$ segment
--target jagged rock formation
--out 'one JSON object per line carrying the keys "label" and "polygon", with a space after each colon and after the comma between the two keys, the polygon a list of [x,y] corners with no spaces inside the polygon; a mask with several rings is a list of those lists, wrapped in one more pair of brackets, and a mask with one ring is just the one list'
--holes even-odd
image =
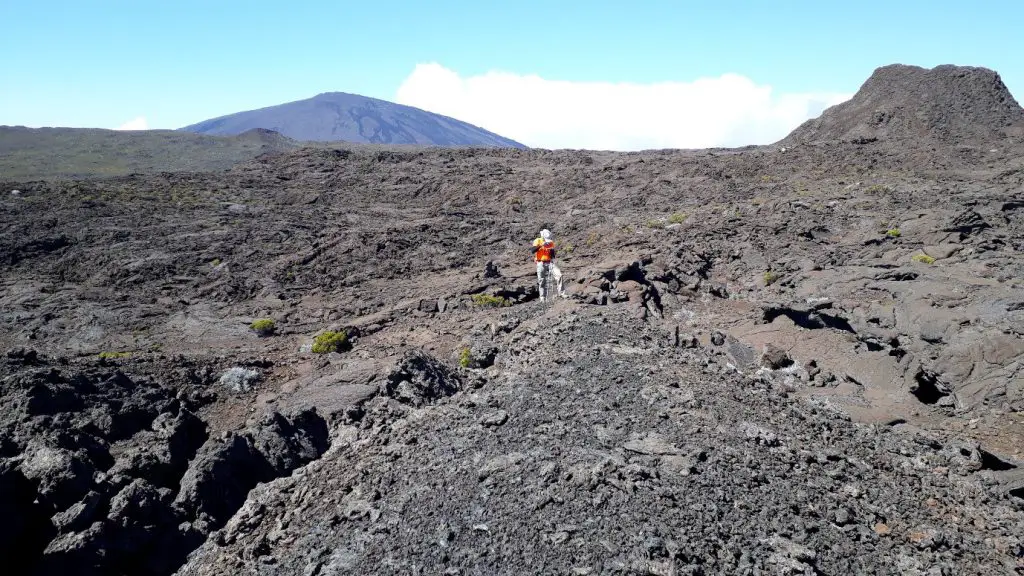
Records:
{"label": "jagged rock formation", "polygon": [[99,366],[55,364],[27,349],[11,350],[0,370],[0,430],[4,430],[0,469],[0,510],[8,512],[3,541],[8,558],[19,558],[18,565],[29,574],[93,574],[132,573],[169,574],[211,533],[229,520],[255,485],[284,475],[318,457],[329,447],[327,423],[311,408],[287,417],[273,412],[240,433],[209,438],[207,424],[196,415],[211,398],[198,390],[166,387],[141,379],[133,380],[118,370]]}
{"label": "jagged rock formation", "polygon": [[876,140],[895,141],[918,148],[936,145],[1002,146],[1005,139],[1018,143],[1024,142],[1024,111],[1005,86],[997,73],[985,68],[944,65],[929,69],[904,65],[889,65],[877,69],[850,100],[827,109],[817,118],[807,121],[779,143],[790,146],[802,143],[840,141],[862,143]]}

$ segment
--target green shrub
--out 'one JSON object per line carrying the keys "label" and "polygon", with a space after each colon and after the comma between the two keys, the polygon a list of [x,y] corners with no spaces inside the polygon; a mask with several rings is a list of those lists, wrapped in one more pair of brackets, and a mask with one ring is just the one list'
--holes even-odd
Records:
{"label": "green shrub", "polygon": [[481,293],[472,295],[472,300],[475,305],[480,306],[500,307],[511,306],[512,302],[504,297]]}
{"label": "green shrub", "polygon": [[459,365],[464,368],[468,368],[472,361],[470,348],[467,347],[462,349],[459,359]]}
{"label": "green shrub", "polygon": [[892,228],[892,229],[887,230],[886,235],[891,238],[897,238],[901,236],[901,231],[897,228]]}
{"label": "green shrub", "polygon": [[878,184],[874,184],[876,185],[869,186],[866,190],[867,193],[878,194],[884,194],[891,193],[892,189],[886,186]]}
{"label": "green shrub", "polygon": [[665,226],[665,222],[661,220],[654,219],[647,221],[647,227],[653,229],[658,228],[662,228]]}
{"label": "green shrub", "polygon": [[765,271],[763,277],[765,286],[769,286],[776,282],[779,278],[779,275],[771,271]]}
{"label": "green shrub", "polygon": [[339,351],[347,342],[347,334],[344,332],[327,331],[316,336],[313,343],[312,352],[317,354],[335,352]]}
{"label": "green shrub", "polygon": [[123,351],[121,352],[101,352],[98,357],[103,360],[108,360],[128,358],[132,356],[132,352]]}
{"label": "green shrub", "polygon": [[916,254],[911,257],[912,261],[918,262],[926,264],[932,264],[935,262],[935,258],[926,254]]}
{"label": "green shrub", "polygon": [[256,319],[250,326],[249,328],[261,336],[268,336],[273,334],[276,328],[274,320],[268,318]]}
{"label": "green shrub", "polygon": [[681,224],[687,219],[688,215],[686,213],[678,212],[669,216],[668,221],[671,224]]}

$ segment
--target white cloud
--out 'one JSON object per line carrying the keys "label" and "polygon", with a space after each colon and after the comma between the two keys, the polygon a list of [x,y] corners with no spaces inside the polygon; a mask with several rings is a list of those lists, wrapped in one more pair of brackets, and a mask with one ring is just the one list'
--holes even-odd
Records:
{"label": "white cloud", "polygon": [[853,95],[828,93],[776,94],[769,85],[760,85],[740,75],[731,74],[685,82],[667,82],[644,84],[561,81],[497,71],[464,78],[437,63],[419,64],[397,90],[396,102],[456,118],[534,147],[633,150],[657,148],[699,148],[771,143],[780,139],[806,119],[815,117],[828,107],[848,99]]}
{"label": "white cloud", "polygon": [[146,118],[141,116],[128,121],[116,128],[116,130],[148,130],[148,124]]}

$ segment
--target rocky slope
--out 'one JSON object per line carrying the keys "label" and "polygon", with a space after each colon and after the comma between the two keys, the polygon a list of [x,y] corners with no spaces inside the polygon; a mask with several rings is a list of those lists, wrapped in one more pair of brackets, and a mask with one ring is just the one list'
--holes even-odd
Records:
{"label": "rocky slope", "polygon": [[213,135],[233,135],[257,128],[273,130],[293,139],[303,141],[343,141],[357,143],[438,145],[443,146],[489,146],[523,148],[522,144],[453,118],[382,100],[341,92],[322,93],[312,98],[218,117],[184,127],[182,131]]}
{"label": "rocky slope", "polygon": [[456,394],[421,407],[408,398],[377,395],[338,429],[331,453],[299,474],[259,487],[243,509],[192,558],[180,574],[276,573],[631,574],[772,574],[957,573],[1012,573],[1019,565],[1024,517],[1020,505],[986,481],[989,465],[977,445],[884,426],[858,426],[825,402],[804,402],[793,397],[783,369],[740,375],[720,353],[676,346],[648,324],[637,322],[627,306],[590,307],[560,302],[549,308],[535,303],[501,316],[496,335],[481,334],[481,340],[502,350],[494,367],[470,375],[439,374]]}
{"label": "rocky slope", "polygon": [[820,117],[807,121],[781,142],[787,146],[805,142],[849,141],[860,142],[879,139],[898,142],[918,148],[931,144],[949,145],[978,144],[999,147],[1006,138],[1018,144],[1024,141],[1024,111],[1005,86],[997,73],[985,68],[944,65],[929,69],[904,65],[889,65],[877,69],[852,99],[826,110]]}
{"label": "rocky slope", "polygon": [[[1024,572],[1024,369],[1024,259],[1024,149],[963,138],[959,147],[895,146],[883,141],[726,150],[611,153],[502,149],[310,149],[264,156],[225,172],[145,175],[104,179],[0,184],[0,349],[0,510],[7,517],[0,551],[43,574],[432,573],[719,574],[796,573],[1014,574]],[[554,230],[571,298],[539,303],[527,245],[542,226]],[[345,331],[348,340],[336,353],[312,353],[313,338],[326,330]],[[276,330],[261,336],[248,327],[257,318],[273,318]]]}

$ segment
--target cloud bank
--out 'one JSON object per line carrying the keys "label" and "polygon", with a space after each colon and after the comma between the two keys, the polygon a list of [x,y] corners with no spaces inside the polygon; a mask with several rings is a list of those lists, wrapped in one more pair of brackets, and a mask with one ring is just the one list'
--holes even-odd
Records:
{"label": "cloud bank", "polygon": [[146,118],[141,116],[128,121],[114,129],[119,130],[148,130],[148,124]]}
{"label": "cloud bank", "polygon": [[817,116],[826,108],[851,98],[852,94],[826,93],[778,94],[768,85],[759,85],[744,76],[729,74],[687,82],[667,82],[644,84],[561,81],[497,71],[465,78],[437,63],[418,64],[397,90],[396,102],[456,118],[533,147],[620,150],[725,147],[774,143],[804,121]]}

